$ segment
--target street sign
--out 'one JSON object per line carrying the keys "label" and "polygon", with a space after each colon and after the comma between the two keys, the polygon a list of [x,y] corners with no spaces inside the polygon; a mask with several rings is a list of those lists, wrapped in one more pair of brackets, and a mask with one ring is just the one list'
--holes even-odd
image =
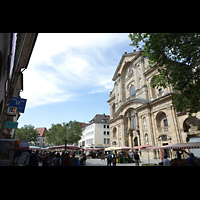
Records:
{"label": "street sign", "polygon": [[17,107],[17,112],[25,113],[24,112],[24,111],[27,99],[24,99],[15,97],[11,97],[10,101],[9,106]]}
{"label": "street sign", "polygon": [[10,115],[16,115],[17,111],[17,107],[8,106],[7,114]]}
{"label": "street sign", "polygon": [[17,129],[18,125],[18,122],[6,121],[5,129],[6,128]]}

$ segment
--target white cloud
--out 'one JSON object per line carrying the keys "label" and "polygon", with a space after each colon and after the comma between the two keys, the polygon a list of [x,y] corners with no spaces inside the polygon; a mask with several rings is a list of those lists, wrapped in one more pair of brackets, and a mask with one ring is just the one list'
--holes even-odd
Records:
{"label": "white cloud", "polygon": [[124,41],[127,34],[124,35],[120,34],[39,34],[27,70],[24,71],[24,90],[21,94],[21,98],[27,98],[27,104],[31,107],[46,104],[65,101],[69,101],[77,98],[79,90],[88,91],[87,93],[108,92],[113,88],[112,76],[116,66],[112,66],[112,64],[108,64],[106,59],[112,59],[107,57],[105,51],[113,45]]}

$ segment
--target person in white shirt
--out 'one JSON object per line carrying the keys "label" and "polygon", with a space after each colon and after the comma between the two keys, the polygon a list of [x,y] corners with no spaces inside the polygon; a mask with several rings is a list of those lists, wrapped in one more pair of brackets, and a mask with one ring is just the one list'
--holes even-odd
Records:
{"label": "person in white shirt", "polygon": [[169,160],[169,158],[168,160],[166,155],[164,155],[165,160],[164,158],[163,162],[163,166],[171,166],[171,164]]}

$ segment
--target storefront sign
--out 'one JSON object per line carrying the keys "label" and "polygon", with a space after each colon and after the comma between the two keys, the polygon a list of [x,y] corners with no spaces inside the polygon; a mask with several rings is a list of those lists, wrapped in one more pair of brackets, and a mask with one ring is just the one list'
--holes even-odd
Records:
{"label": "storefront sign", "polygon": [[7,112],[8,115],[16,115],[17,111],[17,107],[15,107],[9,106]]}
{"label": "storefront sign", "polygon": [[6,128],[17,129],[18,126],[18,122],[7,121],[5,127]]}
{"label": "storefront sign", "polygon": [[9,106],[17,107],[17,112],[25,113],[24,112],[24,111],[27,99],[24,99],[15,97],[11,97],[10,101]]}

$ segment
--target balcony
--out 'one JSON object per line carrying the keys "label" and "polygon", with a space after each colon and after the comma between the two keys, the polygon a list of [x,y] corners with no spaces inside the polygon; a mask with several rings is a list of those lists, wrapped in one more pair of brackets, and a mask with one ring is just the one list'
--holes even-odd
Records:
{"label": "balcony", "polygon": [[158,133],[167,132],[168,132],[168,127],[160,127],[162,128],[158,128]]}

